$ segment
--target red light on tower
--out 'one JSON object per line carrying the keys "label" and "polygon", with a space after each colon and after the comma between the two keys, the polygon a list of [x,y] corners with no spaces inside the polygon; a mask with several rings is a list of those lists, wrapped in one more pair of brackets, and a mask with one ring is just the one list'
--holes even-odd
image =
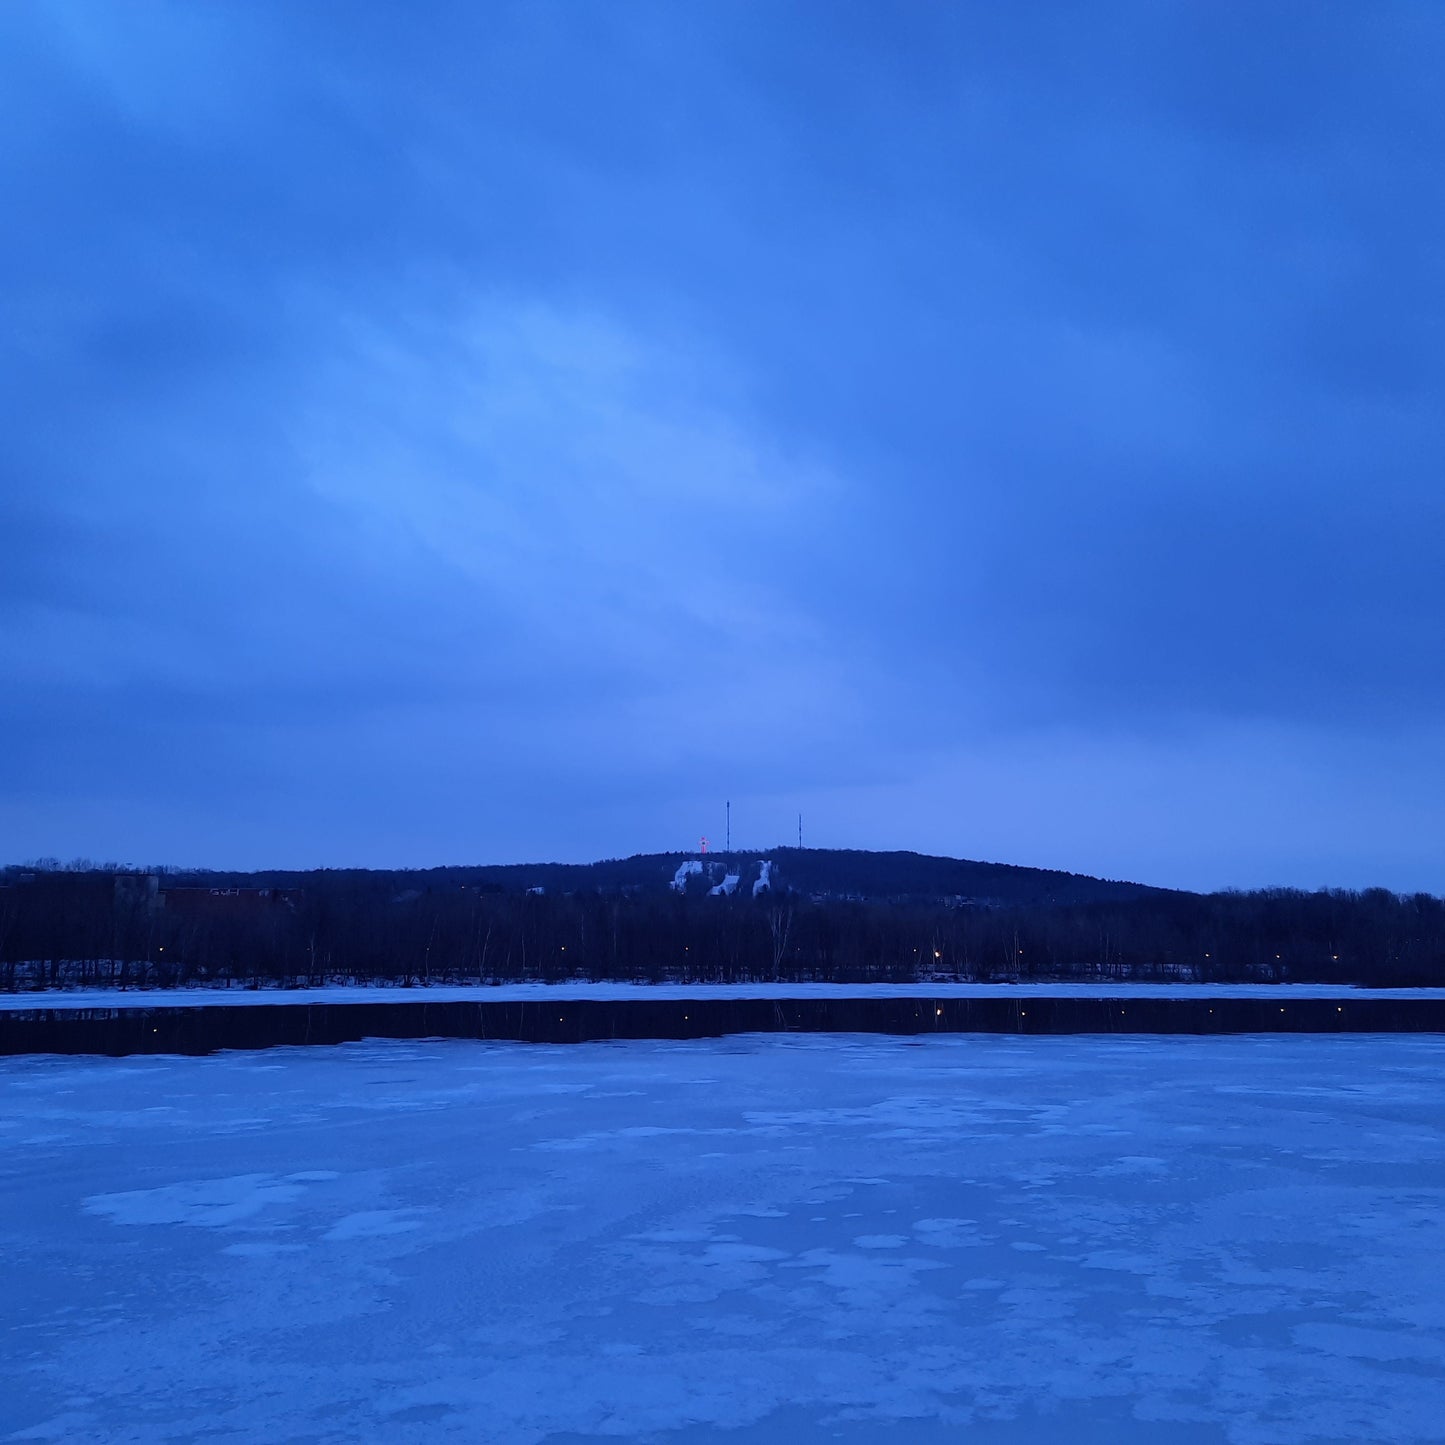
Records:
{"label": "red light on tower", "polygon": [[704,855],[707,853],[708,845],[708,840],[705,835],[700,838],[700,853]]}

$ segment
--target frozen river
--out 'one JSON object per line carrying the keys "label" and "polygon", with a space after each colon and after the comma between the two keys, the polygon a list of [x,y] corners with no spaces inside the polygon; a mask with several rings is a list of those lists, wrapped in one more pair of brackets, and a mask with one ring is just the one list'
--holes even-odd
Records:
{"label": "frozen river", "polygon": [[619,1437],[667,1442],[1034,1442],[1407,1442],[1445,1440],[1445,1038],[1434,1036],[1061,1037],[784,1035],[566,1046],[400,1041],[182,1058],[0,1059],[0,1441],[285,1443],[578,1442]]}

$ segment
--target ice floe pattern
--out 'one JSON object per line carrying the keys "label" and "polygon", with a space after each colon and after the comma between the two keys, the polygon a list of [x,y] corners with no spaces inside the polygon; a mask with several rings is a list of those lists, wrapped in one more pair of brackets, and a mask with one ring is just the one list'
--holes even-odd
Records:
{"label": "ice floe pattern", "polygon": [[756,1445],[767,1441],[1218,1442],[1246,1445],[1445,1440],[1445,1038],[1397,1036],[1185,1038],[775,1036],[554,1047],[450,1041],[118,1061],[21,1057],[0,1064],[0,1441],[499,1441],[559,1445],[617,1437]]}

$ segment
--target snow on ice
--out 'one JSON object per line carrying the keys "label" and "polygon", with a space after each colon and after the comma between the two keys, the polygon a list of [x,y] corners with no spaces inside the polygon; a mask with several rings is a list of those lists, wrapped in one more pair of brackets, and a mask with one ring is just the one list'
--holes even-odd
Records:
{"label": "snow on ice", "polygon": [[619,1438],[754,1445],[769,1441],[1183,1442],[1258,1445],[1445,1439],[1445,1039],[1428,1036],[1061,1037],[805,1035],[565,1046],[400,1041],[180,1059],[0,1059],[0,1440],[71,1442],[500,1441],[555,1445]]}
{"label": "snow on ice", "polygon": [[1137,999],[1162,998],[1271,998],[1287,1004],[1308,999],[1436,999],[1445,997],[1445,988],[1368,989],[1349,985],[1309,984],[1222,984],[1059,981],[1048,983],[836,983],[782,982],[662,984],[573,980],[550,983],[438,984],[410,987],[379,984],[332,984],[303,988],[206,986],[168,989],[60,989],[0,994],[0,1011],[67,1010],[374,1003],[614,1001],[730,999],[912,998],[929,999],[1091,997]]}

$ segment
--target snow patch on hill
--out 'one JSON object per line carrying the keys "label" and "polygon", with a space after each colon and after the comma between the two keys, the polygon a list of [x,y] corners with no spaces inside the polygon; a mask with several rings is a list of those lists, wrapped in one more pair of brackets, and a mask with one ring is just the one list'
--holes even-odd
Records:
{"label": "snow patch on hill", "polygon": [[681,864],[676,871],[670,886],[676,891],[685,892],[687,885],[687,879],[691,876],[701,874],[703,870],[702,863],[698,860],[688,860]]}

